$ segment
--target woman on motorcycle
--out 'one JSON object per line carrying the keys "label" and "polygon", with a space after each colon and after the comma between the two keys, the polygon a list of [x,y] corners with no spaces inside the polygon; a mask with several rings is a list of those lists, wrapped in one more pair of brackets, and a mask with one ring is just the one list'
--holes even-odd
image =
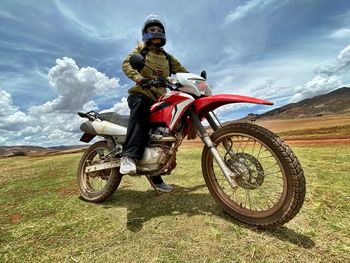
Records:
{"label": "woman on motorcycle", "polygon": [[[128,105],[130,109],[130,117],[128,125],[126,139],[123,145],[123,156],[121,160],[120,174],[136,174],[136,168],[135,161],[142,159],[148,136],[148,132],[150,128],[148,120],[151,106],[158,98],[166,92],[165,88],[153,87],[149,87],[149,80],[154,79],[165,78],[175,73],[188,71],[179,63],[177,59],[165,52],[163,48],[166,42],[165,28],[162,19],[159,15],[151,14],[145,20],[142,30],[142,39],[143,43],[138,43],[137,47],[129,54],[122,64],[122,68],[127,77],[136,82],[135,86],[128,90]],[[133,69],[129,62],[129,58],[136,53],[141,54],[145,59],[145,63],[148,67],[144,67],[140,70]],[[159,191],[167,192],[171,192],[173,188],[169,185],[165,184],[160,176],[154,176],[150,178]]]}

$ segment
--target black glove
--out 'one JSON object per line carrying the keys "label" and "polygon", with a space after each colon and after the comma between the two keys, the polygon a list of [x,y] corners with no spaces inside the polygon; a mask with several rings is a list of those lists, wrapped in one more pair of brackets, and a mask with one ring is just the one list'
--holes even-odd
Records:
{"label": "black glove", "polygon": [[141,86],[141,88],[145,89],[146,88],[150,87],[150,80],[146,78],[142,78],[138,80],[137,79],[137,84]]}
{"label": "black glove", "polygon": [[162,78],[158,78],[158,83],[159,87],[163,87],[167,85],[167,81],[166,78],[160,77]]}

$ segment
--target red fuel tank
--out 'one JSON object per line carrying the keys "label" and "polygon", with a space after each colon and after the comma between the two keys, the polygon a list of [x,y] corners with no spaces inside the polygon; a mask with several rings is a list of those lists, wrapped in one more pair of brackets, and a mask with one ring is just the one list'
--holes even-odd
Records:
{"label": "red fuel tank", "polygon": [[191,95],[177,91],[171,91],[160,97],[155,104],[152,105],[150,110],[151,110],[150,118],[149,119],[150,123],[156,123],[162,125],[166,125],[171,131],[175,127],[177,123],[181,118],[182,116],[191,105],[194,101],[194,99]]}

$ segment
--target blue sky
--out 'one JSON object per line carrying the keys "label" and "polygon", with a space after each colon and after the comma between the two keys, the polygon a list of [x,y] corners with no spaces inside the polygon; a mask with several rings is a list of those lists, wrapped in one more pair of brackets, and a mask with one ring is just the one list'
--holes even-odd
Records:
{"label": "blue sky", "polygon": [[[350,1],[334,0],[254,0],[200,1],[140,1],[44,0],[21,1],[11,0],[1,0],[0,5],[0,145],[37,145],[48,146],[79,143],[79,126],[81,121],[74,113],[80,110],[115,110],[125,115],[128,111],[126,102],[127,90],[133,83],[121,72],[121,62],[141,39],[141,26],[149,13],[159,13],[164,17],[168,42],[164,48],[176,57],[191,72],[198,73],[205,68],[208,74],[208,81],[214,88],[213,93],[231,93],[254,96],[275,101],[275,107],[350,85]],[[217,111],[223,121],[242,117],[251,112],[259,113],[272,109],[266,106],[242,105],[229,105]]]}

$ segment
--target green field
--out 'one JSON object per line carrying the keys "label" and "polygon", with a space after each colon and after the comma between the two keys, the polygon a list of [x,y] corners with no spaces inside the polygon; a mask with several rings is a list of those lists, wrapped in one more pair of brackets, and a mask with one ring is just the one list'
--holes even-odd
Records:
{"label": "green field", "polygon": [[233,220],[221,210],[209,194],[201,174],[200,161],[201,148],[185,148],[179,151],[178,166],[165,180],[175,186],[175,191],[170,194],[155,195],[145,178],[124,177],[117,191],[109,201],[100,205],[84,202],[78,198],[75,173],[81,154],[70,154],[41,157],[17,157],[0,159],[0,262],[196,262],[350,262],[350,178],[349,174],[350,146],[328,146],[326,147],[297,147],[293,149],[303,165],[307,182],[307,192],[304,206],[296,217],[283,227],[272,231],[261,231],[247,227]]}

